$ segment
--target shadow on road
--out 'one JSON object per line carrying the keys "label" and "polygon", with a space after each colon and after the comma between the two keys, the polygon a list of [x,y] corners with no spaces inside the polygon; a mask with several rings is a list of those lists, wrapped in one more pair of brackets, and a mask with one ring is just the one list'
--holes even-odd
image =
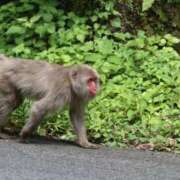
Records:
{"label": "shadow on road", "polygon": [[4,130],[0,133],[0,139],[7,140],[12,140],[19,141],[20,143],[29,144],[47,144],[52,145],[50,144],[55,145],[68,145],[79,146],[72,141],[70,141],[59,139],[52,137],[42,136],[36,135],[32,135],[28,138],[27,139],[25,142],[21,142],[19,136],[18,137],[18,132],[16,131],[10,131],[6,129]]}

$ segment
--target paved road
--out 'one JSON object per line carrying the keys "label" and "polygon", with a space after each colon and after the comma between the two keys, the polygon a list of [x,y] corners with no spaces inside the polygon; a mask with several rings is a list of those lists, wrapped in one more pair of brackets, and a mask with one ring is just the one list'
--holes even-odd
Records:
{"label": "paved road", "polygon": [[180,155],[176,155],[167,153],[151,152],[147,152],[132,150],[124,150],[104,148],[104,147],[98,150],[83,149],[66,143],[54,141],[49,141],[40,139],[42,140],[36,140],[29,144],[21,144],[14,140],[0,140],[0,180],[102,180],[173,180],[180,180]]}

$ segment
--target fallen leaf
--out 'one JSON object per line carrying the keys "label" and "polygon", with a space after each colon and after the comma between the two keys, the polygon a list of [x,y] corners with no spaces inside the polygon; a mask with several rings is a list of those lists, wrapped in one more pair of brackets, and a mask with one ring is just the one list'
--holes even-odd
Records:
{"label": "fallen leaf", "polygon": [[141,150],[154,150],[155,145],[151,143],[148,143],[144,144],[140,144],[136,146],[136,149]]}

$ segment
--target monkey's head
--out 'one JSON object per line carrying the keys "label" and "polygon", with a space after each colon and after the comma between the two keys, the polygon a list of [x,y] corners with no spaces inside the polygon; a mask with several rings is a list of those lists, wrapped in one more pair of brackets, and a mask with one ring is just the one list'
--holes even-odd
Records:
{"label": "monkey's head", "polygon": [[78,65],[72,66],[72,68],[70,72],[70,79],[73,92],[80,98],[85,99],[83,100],[88,101],[95,97],[98,91],[100,86],[99,83],[99,76],[97,72],[89,66],[84,64],[82,65]]}

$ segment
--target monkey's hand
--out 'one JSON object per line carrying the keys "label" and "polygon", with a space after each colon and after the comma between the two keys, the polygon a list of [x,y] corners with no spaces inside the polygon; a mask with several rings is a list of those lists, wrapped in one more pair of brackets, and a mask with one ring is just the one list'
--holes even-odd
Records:
{"label": "monkey's hand", "polygon": [[85,142],[79,141],[77,139],[76,144],[83,148],[92,149],[97,149],[101,147],[101,145],[95,144],[88,141]]}
{"label": "monkey's hand", "polygon": [[29,139],[22,136],[21,135],[18,142],[21,143],[25,144],[29,144],[30,140],[29,142]]}

